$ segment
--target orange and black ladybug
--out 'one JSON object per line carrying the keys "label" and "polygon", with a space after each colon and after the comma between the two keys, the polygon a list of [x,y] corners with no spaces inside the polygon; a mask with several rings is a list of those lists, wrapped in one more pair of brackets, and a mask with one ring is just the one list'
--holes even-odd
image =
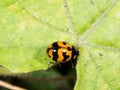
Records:
{"label": "orange and black ladybug", "polygon": [[79,53],[76,48],[72,45],[66,42],[62,41],[56,41],[58,42],[54,42],[50,45],[49,46],[47,49],[47,53],[50,58],[59,63],[63,63],[76,59],[79,54]]}

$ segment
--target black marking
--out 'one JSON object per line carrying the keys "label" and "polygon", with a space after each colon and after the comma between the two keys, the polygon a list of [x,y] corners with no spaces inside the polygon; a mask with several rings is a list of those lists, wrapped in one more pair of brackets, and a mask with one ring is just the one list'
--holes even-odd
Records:
{"label": "black marking", "polygon": [[64,45],[66,45],[66,42],[63,42]]}
{"label": "black marking", "polygon": [[67,50],[71,51],[72,49],[69,47],[67,47]]}
{"label": "black marking", "polygon": [[79,53],[74,47],[73,45],[72,48],[72,58],[73,60],[74,56],[76,56],[75,60],[79,54]]}
{"label": "black marking", "polygon": [[55,61],[57,61],[58,55],[58,48],[53,48],[53,53],[52,51],[53,58],[51,58]]}
{"label": "black marking", "polygon": [[64,62],[71,56],[67,55],[66,56],[66,52],[64,52],[62,53],[64,58],[63,61]]}
{"label": "black marking", "polygon": [[51,48],[47,48],[47,53],[48,53]]}
{"label": "black marking", "polygon": [[55,46],[55,48],[59,47],[57,43],[58,42],[54,42],[52,45],[54,49]]}

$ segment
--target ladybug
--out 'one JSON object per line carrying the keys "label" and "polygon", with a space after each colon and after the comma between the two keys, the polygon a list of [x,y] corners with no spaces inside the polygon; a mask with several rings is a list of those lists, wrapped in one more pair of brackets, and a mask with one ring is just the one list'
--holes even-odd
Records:
{"label": "ladybug", "polygon": [[64,63],[69,61],[74,60],[76,59],[79,53],[76,48],[72,45],[66,42],[62,41],[57,41],[55,42],[54,42],[50,45],[49,46],[47,49],[47,53],[50,58],[59,63]]}

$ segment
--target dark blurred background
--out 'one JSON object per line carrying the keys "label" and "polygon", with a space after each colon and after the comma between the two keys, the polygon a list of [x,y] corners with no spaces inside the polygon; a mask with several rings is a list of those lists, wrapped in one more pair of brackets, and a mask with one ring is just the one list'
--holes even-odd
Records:
{"label": "dark blurred background", "polygon": [[[47,70],[43,71],[37,71],[25,74],[20,74],[16,76],[0,76],[0,80],[2,80],[14,85],[30,90],[73,90],[75,84],[76,78],[76,74],[75,67],[76,63],[74,62],[70,63],[72,62],[66,62],[68,63],[56,64],[52,67]],[[9,89],[2,87],[0,87],[0,90],[9,90]]]}

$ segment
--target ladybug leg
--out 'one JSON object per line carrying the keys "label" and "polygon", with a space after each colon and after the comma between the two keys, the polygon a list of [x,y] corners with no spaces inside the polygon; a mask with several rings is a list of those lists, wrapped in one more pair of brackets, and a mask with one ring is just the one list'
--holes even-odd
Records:
{"label": "ladybug leg", "polygon": [[72,61],[70,59],[70,61],[72,68],[76,68],[75,67]]}

